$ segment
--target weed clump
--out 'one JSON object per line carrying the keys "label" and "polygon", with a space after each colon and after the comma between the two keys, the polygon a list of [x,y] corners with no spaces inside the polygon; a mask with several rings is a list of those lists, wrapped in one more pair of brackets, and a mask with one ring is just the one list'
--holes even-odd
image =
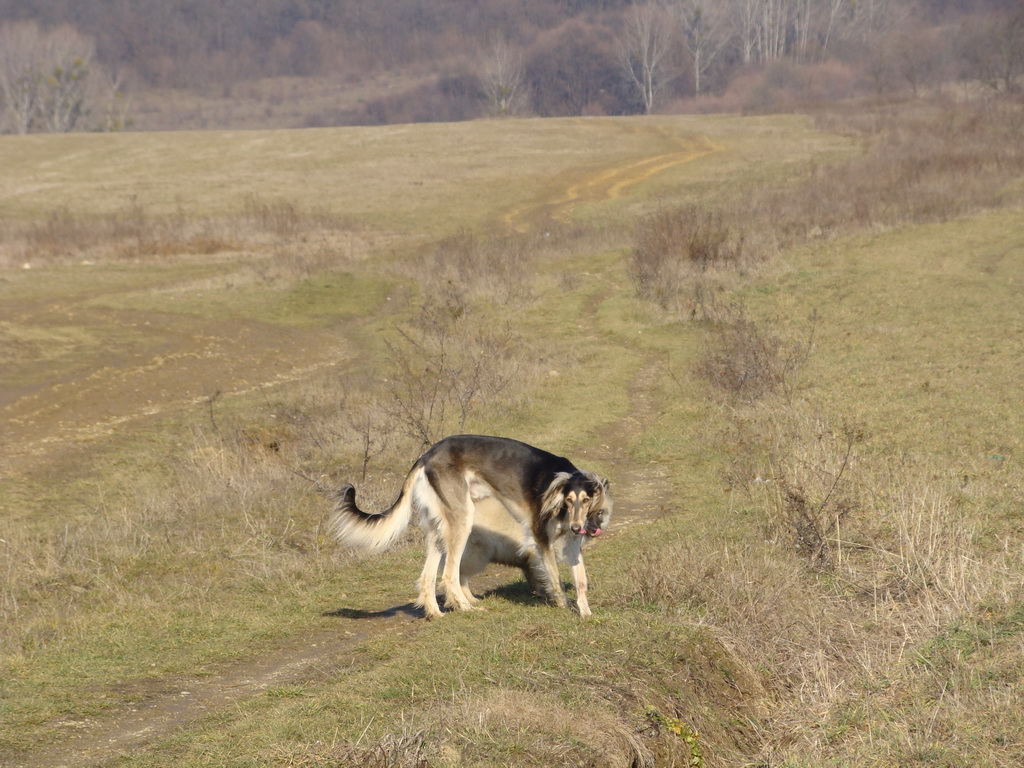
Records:
{"label": "weed clump", "polygon": [[642,219],[636,227],[633,252],[627,267],[628,273],[640,297],[654,301],[664,309],[674,309],[687,288],[710,270],[726,268],[736,269],[744,260],[746,236],[742,228],[726,218],[723,212],[688,204],[682,208],[660,210]]}

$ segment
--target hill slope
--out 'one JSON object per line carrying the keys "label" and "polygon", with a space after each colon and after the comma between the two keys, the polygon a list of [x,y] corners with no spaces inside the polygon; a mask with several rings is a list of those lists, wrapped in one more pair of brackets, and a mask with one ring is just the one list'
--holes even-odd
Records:
{"label": "hill slope", "polygon": [[[1019,415],[1009,398],[1020,373],[1016,210],[816,238],[773,251],[748,234],[742,259],[683,265],[677,292],[659,304],[636,296],[637,259],[662,216],[693,223],[695,203],[721,211],[721,232],[737,199],[748,221],[758,220],[766,191],[782,184],[791,202],[825,162],[853,156],[852,143],[792,118],[537,121],[273,133],[0,138],[6,208],[2,315],[4,475],[0,490],[3,634],[0,761],[10,765],[239,763],[424,765],[679,764],[978,761],[1010,765],[1020,757],[1012,719],[994,704],[1020,690],[1009,651],[1019,638]],[[409,605],[422,551],[416,537],[379,559],[337,552],[322,528],[330,502],[315,490],[357,480],[370,506],[384,506],[426,436],[462,430],[513,434],[610,476],[618,507],[611,534],[587,555],[595,620],[586,623],[535,600],[515,573],[499,569],[479,583],[487,612],[422,623]],[[746,385],[755,374],[777,383],[756,393]]]}

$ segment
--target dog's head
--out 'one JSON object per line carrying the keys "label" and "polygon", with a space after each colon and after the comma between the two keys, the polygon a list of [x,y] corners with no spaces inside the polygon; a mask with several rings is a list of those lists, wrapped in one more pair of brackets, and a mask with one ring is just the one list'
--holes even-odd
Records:
{"label": "dog's head", "polygon": [[607,526],[610,520],[612,507],[608,480],[588,471],[580,471],[573,473],[558,473],[545,494],[543,509],[548,516],[564,516],[572,533],[594,537],[599,536]]}

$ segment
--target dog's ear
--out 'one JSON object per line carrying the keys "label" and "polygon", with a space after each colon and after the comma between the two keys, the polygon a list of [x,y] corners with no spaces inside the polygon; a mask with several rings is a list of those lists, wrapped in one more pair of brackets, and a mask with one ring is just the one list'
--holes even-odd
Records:
{"label": "dog's ear", "polygon": [[546,520],[556,515],[561,509],[564,503],[565,495],[565,486],[573,477],[570,473],[564,472],[558,472],[541,497],[541,504],[540,515],[541,519]]}

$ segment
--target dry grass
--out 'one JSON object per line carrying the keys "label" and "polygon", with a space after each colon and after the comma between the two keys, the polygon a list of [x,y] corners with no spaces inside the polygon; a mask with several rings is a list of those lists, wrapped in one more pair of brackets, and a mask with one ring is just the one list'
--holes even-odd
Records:
{"label": "dry grass", "polygon": [[[980,415],[973,384],[963,381],[944,392],[947,411],[922,416],[904,384],[893,387],[882,373],[891,360],[907,360],[908,366],[947,359],[948,348],[878,350],[860,364],[881,366],[867,397],[882,402],[898,396],[902,403],[876,409],[858,397],[834,366],[845,344],[837,332],[815,344],[786,342],[778,325],[799,326],[813,340],[817,321],[769,320],[763,306],[779,306],[758,296],[760,311],[736,310],[719,297],[738,284],[721,277],[711,291],[701,263],[690,258],[692,235],[658,213],[642,223],[634,245],[632,275],[637,292],[677,315],[706,322],[711,340],[693,370],[727,398],[722,401],[730,428],[722,445],[731,457],[726,475],[734,498],[757,522],[738,542],[732,529],[709,547],[682,538],[639,558],[622,599],[668,611],[696,612],[729,634],[742,653],[776,680],[782,706],[775,714],[764,747],[765,764],[1014,764],[1022,750],[1011,736],[1016,718],[998,716],[994,702],[1021,689],[1019,675],[1006,674],[1005,646],[1019,643],[1020,626],[1009,620],[1000,652],[980,653],[974,662],[941,651],[952,626],[987,624],[1018,615],[1024,588],[1024,553],[1014,542],[1016,531],[991,513],[1020,499],[1015,485],[988,484],[991,473],[963,455],[993,452],[976,437],[956,428],[955,437],[901,423],[921,419],[958,423],[957,413],[969,414],[976,431],[985,422],[996,445],[1007,438],[1005,428]],[[1019,98],[992,102],[930,104],[829,119],[829,124],[864,138],[869,148],[861,159],[814,168],[784,188],[763,188],[749,195],[742,215],[727,206],[702,217],[727,222],[716,239],[751,244],[754,232],[767,252],[862,231],[941,221],[1019,200],[1024,113]],[[904,296],[909,322],[934,323],[942,311],[923,311],[922,302],[944,302],[953,314],[959,302],[937,280],[929,299]],[[888,313],[864,314],[874,300],[863,297],[845,327],[847,336],[898,321]],[[882,280],[923,280],[928,269],[917,255],[881,270]],[[983,292],[984,277],[960,262],[949,284]],[[993,686],[970,676],[972,666],[1000,670],[1007,683]],[[853,284],[866,291],[865,271],[844,266],[837,274],[857,274],[832,299]],[[922,706],[911,698],[934,686],[944,673],[952,677]],[[991,293],[983,311],[1006,318],[1006,305]],[[828,296],[810,296],[802,304],[834,311]],[[989,319],[983,331],[963,317],[974,338],[994,338]],[[1003,375],[1006,355],[993,355],[993,386]],[[806,293],[808,278],[807,271],[786,286],[797,294]],[[665,244],[653,249],[647,228],[661,227]],[[730,264],[738,278],[750,264]],[[948,667],[940,673],[932,660],[938,655]],[[694,220],[690,205],[675,216]],[[988,410],[1001,408],[997,389]],[[970,726],[962,732],[953,725],[958,717]],[[927,397],[932,384],[925,379],[919,390]],[[902,292],[885,289],[889,301]],[[810,259],[820,271],[824,259]]]}
{"label": "dry grass", "polygon": [[[338,238],[339,233],[358,237],[366,227],[352,218],[333,215],[320,208],[303,209],[291,202],[266,200],[255,194],[245,196],[239,212],[223,216],[194,216],[180,208],[173,214],[155,213],[136,200],[111,213],[84,215],[65,207],[50,211],[40,222],[9,223],[2,227],[4,245],[1,254],[9,267],[26,263],[36,266],[86,260],[165,260],[175,257],[208,255],[277,248],[288,242],[317,236]],[[307,266],[306,275],[322,272],[326,264]],[[291,246],[288,251],[294,253],[300,250]]]}
{"label": "dry grass", "polygon": [[704,319],[708,324],[711,336],[695,369],[719,394],[735,402],[752,402],[767,395],[777,393],[790,400],[800,384],[800,375],[813,351],[816,315],[812,314],[810,320],[811,326],[806,338],[798,341],[783,340],[770,327],[751,318],[742,304],[735,302],[731,304],[712,303],[703,307]]}
{"label": "dry grass", "polygon": [[[1005,123],[966,120],[968,105],[939,126],[878,118],[874,152],[897,152],[914,130],[946,137],[921,144],[942,155],[957,130],[970,132],[973,157],[996,157],[960,188],[1002,187],[1004,194],[959,201],[933,191],[975,171],[967,161],[930,163],[924,154],[878,177],[918,200],[872,206],[871,165],[813,170],[781,192],[753,189],[750,220],[687,205],[659,220],[662,256],[632,263],[663,313],[631,298],[626,273],[605,233],[510,238],[463,229],[429,241],[411,235],[389,265],[351,259],[345,268],[402,277],[393,303],[332,326],[352,338],[353,356],[346,366],[246,398],[211,397],[154,436],[101,452],[64,486],[27,485],[12,492],[38,506],[0,523],[0,619],[17,734],[5,734],[8,746],[43,738],[60,700],[98,709],[110,681],[195,671],[309,627],[326,606],[401,604],[410,590],[395,573],[418,568],[406,550],[378,562],[336,552],[320,528],[329,503],[317,490],[358,479],[369,508],[384,507],[421,444],[456,428],[528,431],[589,451],[627,396],[653,395],[650,413],[638,409],[615,455],[629,461],[637,489],[670,477],[678,494],[657,500],[673,513],[651,526],[629,527],[587,561],[603,606],[595,623],[495,595],[488,616],[452,616],[409,641],[383,636],[366,645],[370,663],[325,668],[296,695],[261,696],[184,733],[166,753],[141,756],[152,764],[256,761],[288,765],[553,764],[740,764],[928,764],[928,758],[1011,765],[1019,716],[1006,704],[1023,689],[1019,671],[1023,561],[1016,539],[1020,491],[1014,472],[1013,412],[977,393],[1001,388],[990,367],[1012,369],[1001,333],[1015,305],[956,273],[952,291],[986,299],[947,310],[953,319],[928,349],[894,346],[894,331],[911,327],[895,311],[949,266],[902,260],[900,274],[882,270],[878,288],[847,255],[786,254],[808,266],[779,276],[782,287],[756,283],[762,258],[782,246],[995,204],[1012,194],[1016,147],[983,147],[1001,129],[1012,139],[1012,104]],[[136,248],[148,228],[172,251],[186,249],[204,217],[152,209],[53,220],[54,253],[79,238],[97,248]],[[249,198],[225,233],[292,252],[288,242],[341,225],[295,197],[283,205]],[[676,382],[635,380],[636,366],[671,357],[695,363]],[[286,285],[330,264],[313,260],[279,268]],[[494,214],[493,199],[466,211],[465,227]],[[892,370],[901,355],[918,378],[898,379]],[[1002,256],[983,266],[1009,286]],[[851,346],[874,332],[877,345]],[[60,519],[42,509],[56,498]],[[821,321],[804,320],[820,303]]]}
{"label": "dry grass", "polygon": [[658,210],[640,219],[635,231],[629,273],[639,296],[690,319],[704,320],[713,313],[722,291],[736,288],[738,279],[784,248],[864,230],[951,219],[970,212],[999,206],[1019,198],[1020,190],[1012,184],[1024,170],[1024,106],[1018,96],[994,101],[918,103],[894,109],[868,108],[856,115],[822,115],[819,124],[858,138],[868,149],[863,155],[842,163],[813,163],[791,181],[744,188],[738,200]]}

